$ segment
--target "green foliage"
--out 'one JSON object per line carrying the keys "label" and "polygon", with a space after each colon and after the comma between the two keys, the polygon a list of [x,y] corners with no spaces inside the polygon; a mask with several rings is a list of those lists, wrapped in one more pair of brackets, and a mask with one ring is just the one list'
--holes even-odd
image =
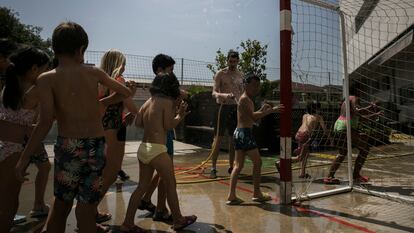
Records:
{"label": "green foliage", "polygon": [[187,91],[188,95],[190,98],[195,95],[202,92],[206,92],[209,90],[206,88],[201,86],[197,86],[193,85],[189,87],[186,91]]}
{"label": "green foliage", "polygon": [[[250,73],[254,73],[259,76],[262,80],[266,80],[266,72],[265,74],[266,67],[267,57],[266,59],[268,45],[263,45],[258,41],[249,39],[240,43],[240,47],[237,47],[237,50],[239,50],[241,46],[242,51],[240,54],[240,60],[238,68],[242,73],[246,74]],[[217,71],[226,67],[227,58],[225,54],[219,49],[216,53],[215,60],[216,64],[208,64],[207,67],[214,73],[218,72]]]}
{"label": "green foliage", "polygon": [[40,33],[43,28],[31,25],[26,25],[20,22],[20,20],[18,17],[18,13],[12,10],[5,7],[0,7],[0,38],[7,38],[21,44],[26,44],[34,46],[44,50],[50,54],[48,55],[52,55],[51,46],[51,39],[44,40],[41,38]]}
{"label": "green foliage", "polygon": [[244,51],[239,55],[241,55],[239,64],[239,68],[244,74],[253,73],[260,77],[262,80],[266,80],[266,72],[265,74],[267,58],[266,60],[267,53],[267,49],[268,45],[262,46],[260,42],[256,40],[252,40],[248,39],[247,41],[239,43],[241,47]]}

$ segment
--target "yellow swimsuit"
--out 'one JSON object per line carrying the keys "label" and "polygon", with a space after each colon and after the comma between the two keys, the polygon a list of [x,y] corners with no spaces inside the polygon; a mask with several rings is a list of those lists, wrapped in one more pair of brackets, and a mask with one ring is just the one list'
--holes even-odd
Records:
{"label": "yellow swimsuit", "polygon": [[138,150],[138,158],[141,162],[145,164],[149,164],[151,161],[153,159],[159,155],[167,152],[167,148],[165,145],[154,143],[142,142],[139,147]]}

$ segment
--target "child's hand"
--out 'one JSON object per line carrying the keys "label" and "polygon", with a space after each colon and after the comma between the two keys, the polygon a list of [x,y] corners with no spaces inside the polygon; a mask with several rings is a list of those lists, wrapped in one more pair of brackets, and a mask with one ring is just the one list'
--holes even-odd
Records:
{"label": "child's hand", "polygon": [[376,113],[378,117],[379,116],[384,116],[384,111],[382,110]]}
{"label": "child's hand", "polygon": [[128,81],[127,80],[126,85],[130,90],[132,94],[133,97],[135,94],[137,89],[137,85],[135,81]]}
{"label": "child's hand", "polygon": [[275,111],[276,113],[276,111],[283,112],[284,112],[285,107],[283,106],[285,105],[281,104],[272,108],[274,112]]}
{"label": "child's hand", "polygon": [[226,98],[227,99],[231,99],[235,98],[235,95],[232,93],[227,93]]}
{"label": "child's hand", "polygon": [[182,118],[183,118],[189,114],[190,112],[191,111],[187,111],[188,105],[185,101],[181,101],[181,102],[178,109],[178,115]]}
{"label": "child's hand", "polygon": [[135,115],[130,112],[126,114],[123,120],[123,124],[126,125],[130,125],[134,122],[135,116]]}

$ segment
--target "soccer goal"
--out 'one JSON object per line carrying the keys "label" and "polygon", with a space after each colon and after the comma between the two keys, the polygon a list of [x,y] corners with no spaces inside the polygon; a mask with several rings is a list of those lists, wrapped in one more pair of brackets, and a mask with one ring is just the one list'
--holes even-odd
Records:
{"label": "soccer goal", "polygon": [[[280,0],[280,44],[281,62],[280,99],[287,109],[281,116],[281,136],[280,175],[281,203],[288,203],[351,191],[356,191],[406,202],[414,203],[414,170],[411,165],[414,158],[413,136],[414,90],[414,44],[413,40],[414,2],[398,0],[385,1],[377,0],[356,1],[346,0],[341,1],[327,0]],[[302,120],[313,121],[310,132],[300,132]],[[358,96],[351,101],[356,105],[350,103],[349,96]],[[303,160],[306,164],[305,170],[301,165]]]}

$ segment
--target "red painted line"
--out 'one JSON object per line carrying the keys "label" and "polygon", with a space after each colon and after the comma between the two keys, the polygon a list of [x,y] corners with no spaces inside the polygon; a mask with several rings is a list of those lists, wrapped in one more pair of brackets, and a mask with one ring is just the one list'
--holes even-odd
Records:
{"label": "red painted line", "polygon": [[[306,208],[294,205],[297,210],[301,212],[305,212],[319,216],[325,218],[330,221],[338,223],[348,227],[350,227],[363,232],[370,233],[375,233],[375,231],[372,231],[364,227],[354,224],[351,223],[332,216],[329,216],[320,212]],[[253,192],[252,190],[238,186],[236,186],[236,189],[252,194]],[[217,182],[224,185],[229,186],[231,185],[229,184],[231,183],[220,180],[217,181]],[[279,197],[275,196],[271,199],[278,203],[279,203],[280,199]],[[208,177],[204,175],[199,175],[205,178],[209,178]]]}
{"label": "red painted line", "polygon": [[354,224],[348,222],[331,216],[326,215],[320,212],[313,210],[297,206],[294,207],[298,210],[298,211],[303,212],[314,214],[327,219],[333,222],[336,222],[341,224],[358,230],[364,232],[371,233],[375,233],[375,231],[372,231],[364,227]]}

